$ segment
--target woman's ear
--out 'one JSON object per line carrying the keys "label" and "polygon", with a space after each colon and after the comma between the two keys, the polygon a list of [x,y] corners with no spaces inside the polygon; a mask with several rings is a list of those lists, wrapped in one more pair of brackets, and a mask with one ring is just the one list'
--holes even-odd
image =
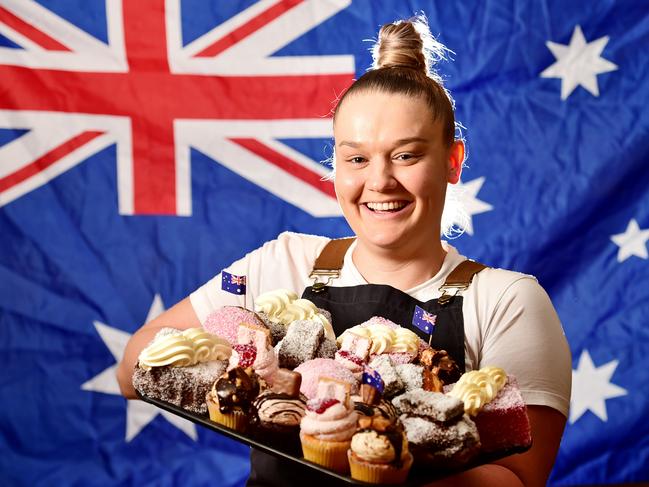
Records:
{"label": "woman's ear", "polygon": [[448,171],[448,182],[455,185],[460,179],[463,163],[465,156],[465,149],[464,142],[460,140],[455,140],[449,150]]}

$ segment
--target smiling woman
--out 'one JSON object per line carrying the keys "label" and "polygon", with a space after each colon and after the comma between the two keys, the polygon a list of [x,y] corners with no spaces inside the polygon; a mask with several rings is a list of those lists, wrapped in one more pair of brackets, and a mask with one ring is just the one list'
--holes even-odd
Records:
{"label": "smiling woman", "polygon": [[[431,277],[440,267],[444,254],[439,238],[447,184],[459,181],[464,152],[462,141],[454,141],[449,147],[444,140],[440,121],[434,120],[427,105],[421,97],[410,97],[404,94],[379,92],[365,90],[346,97],[339,107],[334,126],[336,145],[336,170],[335,185],[337,197],[345,216],[357,238],[354,260],[359,268],[378,271],[374,264],[374,253],[389,254],[391,260],[411,263],[411,269],[420,269],[419,273],[409,273],[396,282],[398,289],[408,289]],[[370,282],[395,282],[394,270],[389,268],[386,276],[362,274]]]}
{"label": "smiling woman", "polygon": [[[286,232],[226,268],[229,274],[247,277],[247,301],[253,303],[260,294],[282,288],[297,292],[331,314],[333,330],[338,337],[347,329],[378,315],[419,332],[412,324],[417,310],[436,317],[432,347],[445,350],[463,372],[495,364],[516,377],[528,408],[534,444],[528,452],[470,470],[448,479],[448,485],[545,485],[557,452],[568,409],[571,377],[570,356],[563,330],[549,298],[534,277],[473,263],[440,238],[447,190],[460,179],[464,154],[464,142],[456,139],[452,99],[431,67],[444,54],[444,48],[433,39],[424,20],[399,21],[382,27],[374,53],[375,67],[357,80],[341,98],[334,114],[335,160],[334,186],[341,208],[356,237],[340,240]],[[124,395],[134,397],[131,378],[138,355],[161,327],[187,328],[203,324],[212,312],[224,305],[245,306],[246,298],[223,291],[220,273],[188,297],[132,335],[117,373]],[[334,485],[331,479],[253,450],[249,485]],[[464,287],[449,295],[444,290],[457,275],[463,275]],[[325,261],[331,277],[326,284],[317,281],[317,271]]]}

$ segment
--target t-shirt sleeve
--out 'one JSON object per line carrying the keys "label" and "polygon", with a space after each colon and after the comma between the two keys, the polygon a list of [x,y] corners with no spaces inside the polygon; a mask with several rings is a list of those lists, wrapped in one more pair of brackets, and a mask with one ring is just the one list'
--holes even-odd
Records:
{"label": "t-shirt sleeve", "polygon": [[190,294],[190,301],[199,319],[203,323],[209,314],[224,305],[239,306],[253,309],[256,296],[275,289],[284,288],[295,292],[300,295],[308,282],[308,277],[316,257],[329,239],[323,237],[287,232],[283,232],[275,239],[254,250],[224,269],[235,276],[246,276],[246,294],[237,295],[222,290],[222,274],[220,273]]}
{"label": "t-shirt sleeve", "polygon": [[572,370],[570,350],[558,316],[546,292],[533,277],[522,275],[504,289],[496,304],[485,332],[480,363],[481,367],[490,365],[499,366],[517,378],[523,397],[527,405],[542,405],[552,407],[567,416],[569,408]]}

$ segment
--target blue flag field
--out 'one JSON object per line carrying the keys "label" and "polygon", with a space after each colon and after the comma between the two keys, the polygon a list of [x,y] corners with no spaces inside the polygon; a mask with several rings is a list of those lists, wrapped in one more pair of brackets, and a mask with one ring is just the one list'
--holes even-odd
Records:
{"label": "blue flag field", "polygon": [[[649,481],[649,109],[649,1],[575,1],[261,0],[0,0],[0,486],[242,486],[249,472],[247,447],[141,402],[121,398],[114,371],[131,334],[146,321],[176,303],[236,259],[286,230],[339,237],[351,234],[337,204],[326,161],[332,154],[330,109],[337,96],[372,63],[368,49],[382,24],[424,11],[433,33],[453,52],[438,68],[454,98],[469,153],[457,194],[466,211],[465,232],[450,242],[463,254],[489,265],[534,274],[549,293],[562,321],[573,356],[573,389],[569,420],[550,483],[559,486]],[[246,287],[242,276],[232,276],[226,285],[236,294]]]}

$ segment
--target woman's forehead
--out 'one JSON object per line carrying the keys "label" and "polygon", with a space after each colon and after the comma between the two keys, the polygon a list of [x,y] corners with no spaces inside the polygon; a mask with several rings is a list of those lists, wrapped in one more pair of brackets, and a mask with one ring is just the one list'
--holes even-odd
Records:
{"label": "woman's forehead", "polygon": [[442,127],[439,121],[434,120],[431,112],[422,97],[411,97],[401,94],[396,94],[373,91],[369,92],[355,93],[344,100],[337,113],[334,124],[334,135],[336,142],[336,146],[345,145],[352,147],[378,141],[394,142],[412,139],[420,139],[433,141],[442,137]]}

